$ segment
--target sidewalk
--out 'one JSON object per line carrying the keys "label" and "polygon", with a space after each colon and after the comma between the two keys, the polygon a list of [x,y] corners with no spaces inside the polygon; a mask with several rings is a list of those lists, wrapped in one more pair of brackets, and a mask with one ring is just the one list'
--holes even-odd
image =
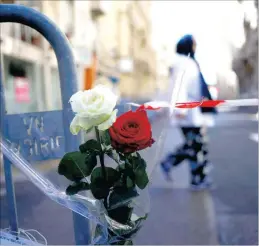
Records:
{"label": "sidewalk", "polygon": [[[135,245],[156,245],[217,245],[218,243],[214,209],[211,194],[205,191],[201,192],[193,192],[189,190],[188,163],[183,163],[172,172],[173,182],[167,182],[163,177],[159,166],[157,166],[153,174],[152,184],[150,188],[151,199],[151,211],[148,219],[134,241]],[[167,153],[171,148],[173,148],[182,141],[180,134],[176,128],[168,130],[166,142],[163,152],[163,154]]]}
{"label": "sidewalk", "polygon": [[[153,177],[150,192],[151,211],[147,220],[134,241],[135,245],[207,245],[218,245],[213,203],[209,192],[193,192],[189,191],[188,172],[188,163],[184,163],[176,168],[172,174],[173,182],[170,183],[164,180],[158,164],[153,173]],[[37,229],[46,236],[50,244],[60,243],[61,240],[68,242],[73,241],[73,233],[71,212],[55,203],[45,196],[35,187],[29,182],[22,178],[19,180],[18,175],[14,175],[16,182],[22,182],[16,185],[18,197],[17,203],[20,209],[21,227],[28,228],[28,227]],[[161,154],[161,158],[182,141],[180,133],[177,128],[168,129],[164,147]],[[45,215],[51,211],[52,214],[58,214],[59,216],[66,225],[66,227],[53,230],[60,222]],[[57,162],[47,162],[43,165],[38,165],[42,173],[57,167]],[[161,131],[161,125],[165,120],[161,118],[153,122],[153,130],[154,134]],[[143,156],[148,162],[153,156]],[[28,209],[28,204],[33,204],[32,209]],[[26,195],[30,193],[35,195],[29,197]],[[28,222],[28,218],[32,219]]]}

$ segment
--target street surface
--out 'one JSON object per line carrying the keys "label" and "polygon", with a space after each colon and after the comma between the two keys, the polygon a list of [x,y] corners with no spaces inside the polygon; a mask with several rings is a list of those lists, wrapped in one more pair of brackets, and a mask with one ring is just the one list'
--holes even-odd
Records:
{"label": "street surface", "polygon": [[[186,245],[213,245],[217,244],[258,245],[257,233],[258,209],[258,125],[253,113],[244,111],[221,113],[218,117],[216,127],[209,130],[210,148],[210,158],[214,166],[212,173],[215,184],[215,188],[211,191],[197,192],[191,192],[188,187],[188,164],[184,163],[175,169],[172,173],[173,182],[168,182],[164,180],[158,164],[154,171],[152,183],[150,189],[151,199],[151,211],[148,219],[135,240],[135,244]],[[20,227],[24,229],[36,229],[46,237],[49,245],[65,245],[74,244],[73,232],[72,213],[44,196],[38,189],[21,175],[14,176]],[[172,127],[168,129],[165,145],[161,154],[161,158],[183,140],[177,128]],[[1,228],[8,227],[7,206],[3,179],[1,175],[0,205],[1,209]],[[56,171],[56,163],[42,168],[42,171],[49,173]],[[155,120],[154,126],[158,129],[163,120]]]}

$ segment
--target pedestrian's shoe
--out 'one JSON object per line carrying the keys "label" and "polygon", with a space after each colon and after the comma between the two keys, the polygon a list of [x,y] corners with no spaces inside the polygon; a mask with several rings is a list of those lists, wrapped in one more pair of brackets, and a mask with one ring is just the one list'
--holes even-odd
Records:
{"label": "pedestrian's shoe", "polygon": [[161,162],[161,166],[160,164],[163,173],[167,181],[172,181],[172,179],[170,175],[170,172],[171,166],[170,162],[166,161]]}
{"label": "pedestrian's shoe", "polygon": [[212,180],[210,178],[206,177],[203,181],[198,183],[194,182],[191,183],[191,190],[194,191],[199,191],[203,190],[210,189],[214,188]]}

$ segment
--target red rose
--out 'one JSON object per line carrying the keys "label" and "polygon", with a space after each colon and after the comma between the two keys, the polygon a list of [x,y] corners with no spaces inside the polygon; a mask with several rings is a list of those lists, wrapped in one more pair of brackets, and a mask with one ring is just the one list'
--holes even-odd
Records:
{"label": "red rose", "polygon": [[116,122],[109,129],[111,139],[111,143],[112,147],[120,152],[125,153],[132,153],[136,151],[144,149],[151,146],[155,142],[152,138],[151,124],[148,119],[146,111],[143,110],[135,112],[130,111],[124,114],[117,118]]}

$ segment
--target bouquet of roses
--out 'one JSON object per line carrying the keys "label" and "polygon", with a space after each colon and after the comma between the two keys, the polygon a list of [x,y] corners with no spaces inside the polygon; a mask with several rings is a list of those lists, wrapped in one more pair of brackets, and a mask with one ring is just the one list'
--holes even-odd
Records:
{"label": "bouquet of roses", "polygon": [[[77,92],[71,97],[70,101],[72,109],[75,115],[70,127],[71,133],[75,135],[83,131],[92,137],[80,145],[77,151],[66,153],[60,162],[58,169],[58,173],[64,176],[71,182],[66,189],[66,194],[72,196],[80,192],[88,191],[94,199],[99,200],[103,205],[106,211],[107,239],[99,243],[106,244],[131,244],[133,235],[140,229],[141,222],[146,219],[148,211],[143,211],[141,216],[137,215],[142,191],[147,187],[149,180],[146,160],[141,156],[141,151],[152,146],[155,141],[152,137],[152,130],[147,113],[144,109],[140,107],[135,111],[129,111],[117,117],[118,110],[115,109],[117,98],[107,87],[99,85],[90,90]],[[94,243],[98,244],[98,237],[102,236],[103,230],[102,225],[96,225],[94,236]]]}

